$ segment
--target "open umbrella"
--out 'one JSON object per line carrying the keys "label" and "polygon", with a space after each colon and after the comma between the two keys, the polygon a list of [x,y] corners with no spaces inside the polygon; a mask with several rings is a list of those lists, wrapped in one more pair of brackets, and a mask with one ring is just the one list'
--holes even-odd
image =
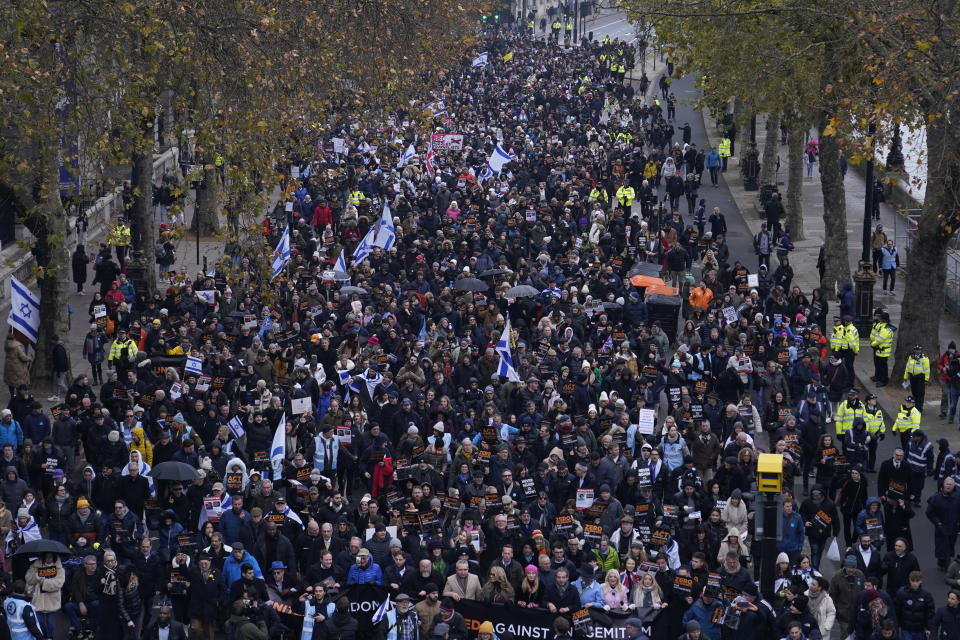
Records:
{"label": "open umbrella", "polygon": [[518,298],[535,297],[541,292],[534,287],[529,285],[518,285],[507,290],[504,295],[508,298]]}
{"label": "open umbrella", "polygon": [[198,478],[197,469],[185,463],[174,461],[169,461],[158,464],[146,474],[155,480],[180,481],[178,482],[191,481]]}
{"label": "open umbrella", "polygon": [[350,281],[350,276],[346,273],[339,270],[326,270],[321,273],[321,277],[323,280],[344,281]]}
{"label": "open umbrella", "polygon": [[458,290],[475,292],[486,291],[489,289],[489,285],[476,278],[463,278],[454,282],[454,289]]}
{"label": "open umbrella", "polygon": [[650,276],[642,274],[636,274],[631,276],[629,280],[632,285],[636,287],[662,286],[666,283],[659,277]]}
{"label": "open umbrella", "polygon": [[341,294],[349,295],[354,294],[363,295],[367,295],[370,293],[368,291],[360,287],[354,286],[345,286],[340,288]]}
{"label": "open umbrella", "polygon": [[47,539],[41,539],[37,540],[33,540],[24,544],[15,551],[14,555],[40,556],[46,553],[52,553],[64,556],[72,557],[72,552],[63,544],[55,540]]}
{"label": "open umbrella", "polygon": [[493,269],[486,270],[478,274],[481,277],[490,277],[503,275],[507,274],[512,273],[509,269],[496,268]]}

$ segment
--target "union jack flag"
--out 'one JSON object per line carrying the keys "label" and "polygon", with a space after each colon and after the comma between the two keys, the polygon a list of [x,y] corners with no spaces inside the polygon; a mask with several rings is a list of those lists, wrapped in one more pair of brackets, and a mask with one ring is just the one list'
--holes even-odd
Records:
{"label": "union jack flag", "polygon": [[426,163],[426,168],[430,176],[434,176],[437,170],[437,163],[436,154],[433,148],[432,144],[430,144],[427,151],[425,163]]}

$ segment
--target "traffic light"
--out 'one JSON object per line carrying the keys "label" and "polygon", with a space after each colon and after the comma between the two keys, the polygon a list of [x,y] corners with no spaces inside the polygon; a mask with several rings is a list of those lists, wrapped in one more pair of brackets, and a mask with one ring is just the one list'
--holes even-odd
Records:
{"label": "traffic light", "polygon": [[499,21],[499,14],[494,14],[494,19],[495,21]]}

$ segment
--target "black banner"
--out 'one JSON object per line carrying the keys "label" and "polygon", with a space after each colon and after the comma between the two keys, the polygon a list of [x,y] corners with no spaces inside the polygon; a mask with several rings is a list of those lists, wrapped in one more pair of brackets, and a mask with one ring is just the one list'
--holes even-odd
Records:
{"label": "black banner", "polygon": [[[498,636],[505,640],[509,638],[528,638],[534,640],[553,640],[552,626],[556,616],[545,609],[530,609],[507,605],[496,605],[468,600],[461,600],[455,604],[455,610],[465,617],[469,637],[473,640],[477,637],[477,630],[484,621],[491,621]],[[664,638],[666,631],[666,619],[658,620],[659,610],[640,608],[628,615],[619,615],[589,610],[590,620],[583,625],[588,638],[599,639],[626,640],[627,636],[624,623],[628,617],[635,616],[644,621],[644,633],[652,640]],[[350,586],[336,594],[336,599],[345,594],[350,601],[351,615],[359,621],[358,638],[373,637],[372,617],[386,598],[388,593],[386,588],[372,584]],[[390,609],[394,606],[391,600]]]}

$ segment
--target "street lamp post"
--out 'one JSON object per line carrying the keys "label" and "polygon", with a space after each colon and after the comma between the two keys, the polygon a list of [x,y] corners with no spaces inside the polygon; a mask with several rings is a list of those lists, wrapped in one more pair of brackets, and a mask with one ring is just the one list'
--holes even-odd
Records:
{"label": "street lamp post", "polygon": [[872,269],[870,240],[873,209],[874,180],[873,137],[876,131],[875,123],[870,123],[868,131],[868,143],[871,147],[866,164],[865,178],[866,182],[865,202],[862,235],[862,251],[858,269],[853,277],[855,286],[856,304],[856,324],[861,335],[868,333],[871,327],[873,315],[873,291],[876,279]]}

